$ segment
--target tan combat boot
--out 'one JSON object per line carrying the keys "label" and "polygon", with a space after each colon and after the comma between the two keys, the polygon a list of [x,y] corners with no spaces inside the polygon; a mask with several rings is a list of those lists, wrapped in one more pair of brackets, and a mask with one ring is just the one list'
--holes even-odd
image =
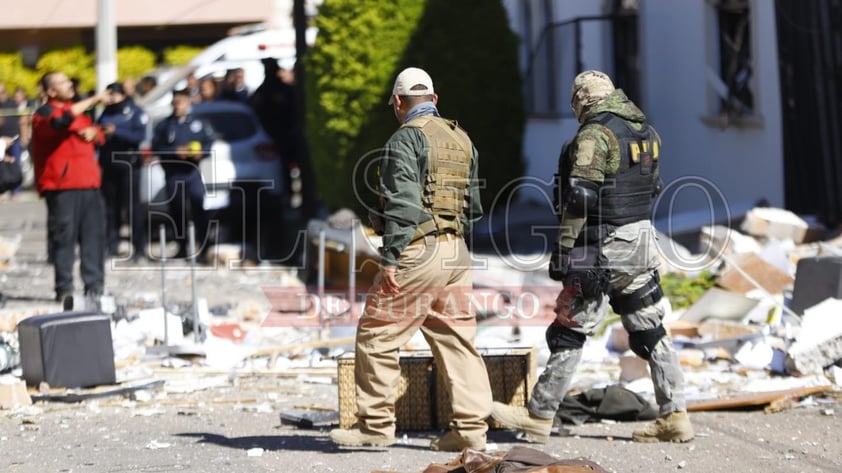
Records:
{"label": "tan combat boot", "polygon": [[447,434],[432,440],[430,446],[431,450],[436,451],[461,452],[465,448],[469,448],[473,450],[484,451],[486,446],[486,436],[483,434],[472,436],[463,436],[454,431],[449,431]]}
{"label": "tan combat boot", "polygon": [[337,429],[331,430],[330,435],[331,440],[337,445],[354,447],[367,446],[378,446],[382,447],[389,446],[395,443],[395,438],[373,433],[366,433],[356,426],[350,429]]}
{"label": "tan combat boot", "polygon": [[687,413],[685,412],[674,412],[665,416],[659,417],[655,422],[642,429],[633,432],[632,437],[633,441],[645,443],[666,442],[688,442],[694,438],[694,432]]}
{"label": "tan combat boot", "polygon": [[493,402],[492,417],[505,427],[522,431],[527,434],[526,440],[539,443],[546,443],[552,430],[553,423],[553,419],[544,419],[532,416],[526,407],[511,406],[498,402]]}

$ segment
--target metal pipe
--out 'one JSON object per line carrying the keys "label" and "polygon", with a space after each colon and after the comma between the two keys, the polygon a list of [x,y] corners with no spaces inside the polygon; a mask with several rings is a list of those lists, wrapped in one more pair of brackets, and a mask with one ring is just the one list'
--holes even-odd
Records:
{"label": "metal pipe", "polygon": [[191,296],[193,319],[193,328],[194,342],[199,342],[199,313],[197,301],[195,265],[195,226],[193,221],[190,221],[188,228],[188,247],[190,264],[191,282]]}
{"label": "metal pipe", "polygon": [[162,223],[159,227],[160,250],[162,285],[161,304],[163,309],[164,325],[164,346],[168,346],[168,328],[167,305],[166,271],[166,234],[164,225]]}
{"label": "metal pipe", "polygon": [[356,291],[355,288],[356,268],[356,243],[355,238],[356,234],[355,230],[356,226],[352,226],[350,242],[348,249],[349,253],[348,292],[348,296],[350,312],[352,315],[354,312]]}
{"label": "metal pipe", "polygon": [[325,283],[325,257],[326,237],[325,232],[323,229],[319,231],[318,262],[318,278],[317,283],[318,295],[321,299],[324,295]]}
{"label": "metal pipe", "polygon": [[319,321],[319,339],[322,340],[325,338],[324,329],[324,320],[325,312],[324,308],[325,300],[325,267],[326,235],[324,229],[319,230],[318,279],[317,284],[318,306],[317,306]]}

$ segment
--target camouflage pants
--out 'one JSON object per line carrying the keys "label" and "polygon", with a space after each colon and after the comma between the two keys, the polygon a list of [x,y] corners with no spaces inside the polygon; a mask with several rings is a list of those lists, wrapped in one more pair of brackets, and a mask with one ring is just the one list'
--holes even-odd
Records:
{"label": "camouflage pants", "polygon": [[[654,230],[648,220],[619,227],[603,244],[602,253],[607,260],[607,268],[614,293],[630,294],[647,285],[653,277],[659,261]],[[530,412],[537,417],[548,419],[553,418],[569,388],[571,380],[581,359],[581,349],[565,349],[551,354],[546,367],[535,386],[528,407]],[[648,362],[660,415],[686,410],[686,403],[683,395],[684,379],[671,339],[666,335],[655,346]],[[574,302],[574,298],[569,296],[570,292],[562,289],[558,301],[562,311],[567,311],[567,318],[578,326],[570,329],[589,336],[606,317],[609,307],[609,297],[605,295]],[[659,302],[642,308],[631,313],[619,314],[624,327],[629,333],[656,328],[661,325],[664,310]]]}

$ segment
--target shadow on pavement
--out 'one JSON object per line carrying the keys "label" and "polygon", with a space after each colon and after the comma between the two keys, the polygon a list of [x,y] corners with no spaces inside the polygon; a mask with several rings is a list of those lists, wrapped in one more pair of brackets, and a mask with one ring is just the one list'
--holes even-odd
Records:
{"label": "shadow on pavement", "polygon": [[198,443],[206,443],[228,448],[246,450],[254,448],[261,448],[266,451],[316,451],[324,453],[346,453],[356,451],[382,451],[397,448],[424,450],[429,450],[429,440],[434,436],[414,432],[410,439],[423,441],[424,445],[418,445],[403,443],[396,443],[389,447],[341,447],[332,443],[327,434],[316,436],[310,436],[302,435],[296,431],[291,431],[287,434],[237,437],[228,437],[218,434],[197,432],[174,434],[178,437],[185,438],[196,438]]}

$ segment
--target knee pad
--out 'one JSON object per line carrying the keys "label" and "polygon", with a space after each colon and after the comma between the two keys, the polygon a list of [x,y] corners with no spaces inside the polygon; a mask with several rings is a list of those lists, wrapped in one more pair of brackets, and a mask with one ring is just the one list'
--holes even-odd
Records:
{"label": "knee pad", "polygon": [[611,294],[610,300],[610,304],[615,313],[620,314],[631,314],[656,303],[663,297],[663,292],[659,283],[660,279],[658,272],[656,271],[653,278],[648,281],[644,286],[632,293],[628,294],[621,294],[617,291]]}
{"label": "knee pad", "polygon": [[662,324],[657,327],[652,329],[629,332],[629,347],[635,354],[648,361],[651,357],[651,354],[657,344],[666,334],[665,329]]}
{"label": "knee pad", "polygon": [[551,353],[555,353],[563,350],[576,349],[582,348],[586,340],[586,335],[563,326],[554,324],[549,326],[546,332],[546,340]]}

